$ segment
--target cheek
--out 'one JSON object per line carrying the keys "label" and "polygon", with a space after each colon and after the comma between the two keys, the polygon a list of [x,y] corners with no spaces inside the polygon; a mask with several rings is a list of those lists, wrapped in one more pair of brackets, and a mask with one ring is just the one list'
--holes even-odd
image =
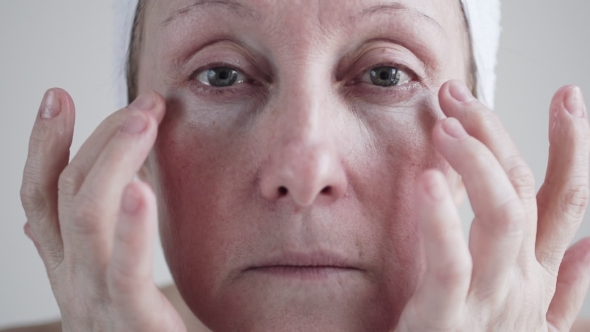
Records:
{"label": "cheek", "polygon": [[[289,238],[289,230],[275,222],[285,216],[277,208],[261,197],[257,181],[260,168],[268,154],[264,142],[278,131],[253,130],[248,121],[237,116],[229,120],[218,113],[191,115],[179,104],[169,103],[166,119],[162,124],[150,163],[155,175],[154,188],[158,197],[161,235],[167,262],[180,290],[191,309],[201,317],[212,317],[221,310],[242,312],[249,301],[265,291],[251,285],[243,286],[232,284],[240,269],[251,257]],[[422,267],[420,241],[414,216],[414,181],[420,173],[429,168],[449,169],[432,147],[429,132],[439,115],[426,102],[392,112],[368,107],[348,120],[337,147],[348,179],[349,193],[329,208],[316,215],[316,219],[335,221],[326,228],[315,226],[314,236],[331,245],[352,248],[359,253],[371,268],[370,286],[364,286],[367,302],[378,302],[390,312],[399,312],[412,292]]]}
{"label": "cheek", "polygon": [[[350,182],[356,183],[355,192],[370,220],[379,220],[382,228],[380,242],[389,244],[388,250],[391,255],[382,258],[396,261],[386,265],[390,270],[391,275],[416,276],[421,263],[418,259],[421,255],[419,226],[416,221],[414,200],[416,179],[427,169],[440,169],[450,179],[453,173],[448,164],[434,148],[431,139],[431,130],[443,113],[434,107],[428,98],[424,97],[412,106],[391,111],[383,108],[366,108],[367,111],[363,114],[364,122],[371,134],[370,140],[374,143],[363,165],[350,174],[357,178]],[[408,268],[408,274],[402,270]]]}

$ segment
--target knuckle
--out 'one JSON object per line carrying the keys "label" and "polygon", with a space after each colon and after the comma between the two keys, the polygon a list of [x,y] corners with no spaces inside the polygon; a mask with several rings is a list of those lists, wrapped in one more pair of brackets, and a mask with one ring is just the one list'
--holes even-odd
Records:
{"label": "knuckle", "polygon": [[479,129],[488,128],[492,130],[492,132],[496,132],[502,128],[501,123],[499,119],[496,114],[491,111],[486,107],[482,105],[478,102],[476,107],[476,111],[468,113],[471,115],[468,121],[468,126],[474,129]]}
{"label": "knuckle", "polygon": [[525,199],[530,199],[536,197],[535,184],[535,179],[530,168],[519,156],[515,156],[505,162],[508,166],[506,172],[509,178],[518,194],[520,198]]}
{"label": "knuckle", "polygon": [[64,170],[60,175],[58,182],[58,188],[59,192],[64,194],[68,196],[74,196],[77,192],[79,187],[83,181],[84,175],[81,169],[75,164],[71,162]]}
{"label": "knuckle", "polygon": [[25,211],[29,214],[38,218],[44,216],[48,209],[48,203],[43,192],[38,185],[30,182],[23,182],[20,192],[20,196],[22,205]]}
{"label": "knuckle", "polygon": [[127,266],[123,266],[121,263],[111,262],[108,268],[107,277],[109,287],[111,291],[117,294],[131,294],[142,288],[149,280],[140,278]]}
{"label": "knuckle", "polygon": [[450,287],[460,285],[468,281],[470,277],[471,271],[471,264],[468,260],[464,259],[456,259],[444,266],[444,268],[439,268],[433,271],[433,276],[439,285],[446,287]]}
{"label": "knuckle", "polygon": [[45,254],[46,258],[44,260],[47,272],[51,279],[56,279],[50,277],[56,274],[56,272],[61,265],[64,260],[64,253],[61,248],[49,247]]}
{"label": "knuckle", "polygon": [[565,192],[563,196],[562,207],[563,211],[570,217],[577,220],[583,218],[586,209],[590,198],[590,191],[587,185],[581,185],[572,188]]}
{"label": "knuckle", "polygon": [[[505,203],[500,205],[492,211],[490,216],[484,221],[481,224],[485,225],[486,230],[492,235],[499,238],[517,238],[523,236],[525,230],[523,221],[527,219],[526,211],[519,201],[510,200]],[[476,216],[476,220],[482,217]]]}
{"label": "knuckle", "polygon": [[72,216],[71,225],[77,234],[89,236],[96,234],[99,230],[99,223],[95,222],[99,215],[99,211],[93,204],[89,203],[82,202],[82,203],[77,204]]}
{"label": "knuckle", "polygon": [[484,146],[479,144],[472,144],[473,148],[469,155],[471,159],[471,163],[478,169],[488,169],[490,164],[494,157],[490,150]]}

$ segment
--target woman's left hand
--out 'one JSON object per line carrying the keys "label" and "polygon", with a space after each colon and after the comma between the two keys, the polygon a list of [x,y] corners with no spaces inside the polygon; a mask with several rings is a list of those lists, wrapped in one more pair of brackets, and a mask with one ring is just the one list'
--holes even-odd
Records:
{"label": "woman's left hand", "polygon": [[550,153],[545,181],[537,194],[533,174],[522,158],[496,115],[473,97],[463,83],[452,81],[441,86],[439,97],[442,110],[449,118],[440,121],[433,130],[434,146],[463,179],[475,213],[468,246],[464,239],[460,220],[452,197],[442,173],[428,170],[418,180],[417,201],[426,257],[426,270],[413,296],[402,313],[395,331],[569,331],[580,310],[590,282],[590,238],[583,239],[566,251],[583,218],[589,197],[588,181],[590,166],[590,129],[582,95],[578,87],[564,87],[555,94],[550,109]]}

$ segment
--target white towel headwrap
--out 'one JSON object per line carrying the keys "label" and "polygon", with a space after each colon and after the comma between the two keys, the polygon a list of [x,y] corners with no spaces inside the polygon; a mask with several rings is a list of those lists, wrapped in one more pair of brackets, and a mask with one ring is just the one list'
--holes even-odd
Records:
{"label": "white towel headwrap", "polygon": [[[472,38],[474,57],[477,68],[478,91],[479,99],[489,107],[493,109],[494,101],[496,76],[495,71],[501,30],[500,21],[500,0],[461,0],[464,6]],[[114,14],[114,68],[115,108],[121,108],[128,104],[127,95],[127,85],[125,73],[125,67],[128,51],[132,24],[138,0],[114,0],[113,6]]]}

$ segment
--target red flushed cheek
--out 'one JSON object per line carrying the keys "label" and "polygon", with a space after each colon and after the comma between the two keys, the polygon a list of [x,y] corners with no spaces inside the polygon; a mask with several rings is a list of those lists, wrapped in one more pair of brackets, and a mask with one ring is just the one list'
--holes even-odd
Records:
{"label": "red flushed cheek", "polygon": [[[197,126],[179,110],[171,108],[161,126],[157,141],[149,162],[153,170],[154,186],[159,202],[160,230],[167,262],[180,290],[191,309],[202,316],[211,316],[227,309],[228,301],[239,301],[239,292],[227,292],[233,288],[227,287],[232,271],[253,248],[264,248],[256,245],[277,234],[270,221],[276,221],[276,216],[269,211],[267,202],[262,202],[255,183],[259,157],[265,153],[253,134],[246,139],[210,119]],[[392,313],[400,311],[416,284],[416,277],[422,269],[420,237],[416,223],[413,201],[415,179],[427,168],[444,169],[445,163],[434,150],[430,141],[430,124],[436,121],[436,117],[423,114],[429,110],[415,110],[403,116],[380,113],[374,117],[363,117],[366,135],[347,132],[349,141],[339,142],[345,146],[354,146],[343,156],[351,194],[340,201],[341,211],[327,210],[326,219],[340,221],[351,215],[359,216],[347,224],[335,223],[331,231],[339,231],[344,235],[337,238],[361,249],[372,265],[371,277],[375,300],[385,304]]]}
{"label": "red flushed cheek", "polygon": [[237,265],[235,252],[246,252],[250,239],[256,239],[247,227],[245,204],[239,202],[241,197],[253,197],[252,167],[245,163],[235,159],[239,154],[239,145],[234,142],[235,137],[224,128],[216,125],[214,121],[208,121],[206,125],[196,126],[178,109],[168,109],[168,116],[160,126],[158,138],[149,161],[158,202],[161,239],[168,264],[181,293],[194,312],[206,307],[212,310],[226,279],[231,277],[228,273]]}

